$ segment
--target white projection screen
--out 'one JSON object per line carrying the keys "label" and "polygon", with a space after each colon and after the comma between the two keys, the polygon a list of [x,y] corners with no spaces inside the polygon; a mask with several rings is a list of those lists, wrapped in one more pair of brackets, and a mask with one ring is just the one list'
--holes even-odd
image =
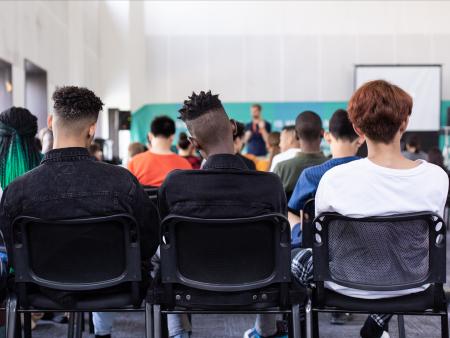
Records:
{"label": "white projection screen", "polygon": [[355,68],[355,89],[369,81],[379,79],[383,79],[397,85],[410,94],[413,98],[413,109],[408,128],[408,131],[438,131],[440,127],[441,84],[441,65],[357,65]]}

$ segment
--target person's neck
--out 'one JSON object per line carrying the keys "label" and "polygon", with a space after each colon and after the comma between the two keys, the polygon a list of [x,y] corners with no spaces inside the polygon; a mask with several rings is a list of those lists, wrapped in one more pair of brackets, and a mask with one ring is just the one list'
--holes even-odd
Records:
{"label": "person's neck", "polygon": [[303,153],[309,154],[314,153],[318,153],[321,151],[320,148],[320,140],[313,142],[301,142],[301,149]]}
{"label": "person's neck", "polygon": [[232,155],[236,155],[235,151],[234,150],[234,146],[232,145],[231,147],[221,146],[214,147],[205,151],[206,155],[207,159],[208,158],[215,155],[227,154]]}
{"label": "person's neck", "polygon": [[179,148],[178,151],[178,155],[185,157],[190,156],[191,154],[191,152],[187,149],[183,149]]}
{"label": "person's neck", "polygon": [[81,139],[65,139],[63,140],[55,138],[54,141],[53,145],[53,149],[59,149],[77,147],[82,148],[86,148],[88,147],[88,143],[85,139],[79,140]]}
{"label": "person's neck", "polygon": [[379,142],[374,142],[370,140],[366,139],[368,150],[368,154],[367,158],[372,162],[380,166],[393,169],[410,169],[415,167],[419,164],[417,162],[409,160],[402,156],[401,151],[400,140],[395,139],[394,141],[388,144],[383,143]]}
{"label": "person's neck", "polygon": [[349,143],[342,143],[338,144],[335,144],[332,150],[332,158],[342,158],[355,156],[357,152],[357,150],[353,144]]}
{"label": "person's neck", "polygon": [[169,139],[158,137],[156,137],[151,140],[151,146],[150,150],[152,153],[161,155],[174,154],[171,150],[171,140]]}

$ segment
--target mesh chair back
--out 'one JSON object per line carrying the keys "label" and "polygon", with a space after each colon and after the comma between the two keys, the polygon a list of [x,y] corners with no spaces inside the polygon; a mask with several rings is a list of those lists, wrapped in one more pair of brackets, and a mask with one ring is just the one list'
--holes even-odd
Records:
{"label": "mesh chair back", "polygon": [[29,217],[19,217],[13,223],[14,259],[13,265],[16,273],[16,282],[32,283],[49,288],[72,291],[104,288],[126,282],[141,281],[139,235],[138,228],[134,219],[127,215],[117,215],[106,217],[50,221]]}
{"label": "mesh chair back", "polygon": [[302,248],[312,248],[313,244],[313,223],[315,212],[315,199],[313,198],[306,201],[303,208],[302,231]]}
{"label": "mesh chair back", "polygon": [[161,247],[162,280],[166,283],[178,283],[204,290],[225,291],[241,291],[265,286],[273,283],[288,282],[290,277],[290,228],[287,220],[283,215],[274,214],[272,215],[238,219],[199,219],[174,216],[170,216],[163,221],[163,243]]}
{"label": "mesh chair back", "polygon": [[445,239],[446,227],[443,221],[439,216],[428,213],[418,213],[414,214],[354,219],[335,214],[322,214],[315,219],[313,228],[314,234],[314,275],[316,281],[331,281],[344,286],[366,290],[396,290],[412,288],[428,283],[441,283],[445,282],[446,271],[445,250],[446,243]]}

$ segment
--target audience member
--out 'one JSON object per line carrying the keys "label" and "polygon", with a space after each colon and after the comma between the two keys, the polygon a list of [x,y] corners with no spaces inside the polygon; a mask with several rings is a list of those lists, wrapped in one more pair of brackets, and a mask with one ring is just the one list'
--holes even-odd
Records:
{"label": "audience member", "polygon": [[[316,193],[316,215],[326,212],[336,212],[343,215],[353,217],[380,216],[423,211],[435,212],[442,216],[448,192],[448,176],[442,169],[423,160],[412,161],[402,156],[400,144],[400,140],[407,127],[412,108],[412,98],[400,88],[385,81],[379,80],[366,83],[353,94],[348,107],[349,117],[356,131],[361,137],[365,137],[368,149],[368,157],[334,167],[323,175]],[[366,291],[354,289],[327,282],[326,287],[344,295],[357,298],[376,299],[394,297],[424,291],[428,285],[407,290],[391,291]],[[392,315],[374,314],[368,317],[360,333],[362,338],[390,337],[385,329]],[[293,274],[301,283],[306,284],[312,282],[312,256],[310,250],[302,250],[295,257],[292,263]],[[362,251],[367,243],[361,243]]]}
{"label": "audience member", "polygon": [[323,133],[321,117],[312,111],[305,111],[297,116],[295,128],[297,137],[299,140],[302,151],[296,154],[294,158],[281,162],[274,168],[274,172],[280,177],[288,199],[289,199],[297,182],[299,177],[304,169],[325,162],[327,159],[320,150],[320,145]]}
{"label": "audience member", "polygon": [[195,149],[189,140],[187,134],[183,132],[182,131],[179,135],[178,148],[178,155],[179,155],[186,159],[191,165],[193,169],[200,169],[202,160],[197,156],[194,155],[195,151]]}
{"label": "audience member", "polygon": [[271,131],[271,124],[262,118],[262,109],[261,105],[257,104],[253,104],[251,107],[251,111],[252,121],[246,125],[245,142],[247,146],[247,153],[257,156],[267,156],[267,151],[266,144],[268,137],[268,135]]}
{"label": "audience member", "polygon": [[424,160],[428,160],[428,158],[427,153],[421,150],[421,145],[419,137],[415,134],[411,134],[407,139],[405,145],[405,149],[402,153],[403,156],[410,160],[414,161],[420,159]]}
{"label": "audience member", "polygon": [[249,170],[256,170],[256,166],[255,161],[242,155],[241,153],[245,145],[245,125],[240,122],[236,121],[232,119],[231,121],[236,124],[235,125],[235,131],[233,135],[233,138],[235,153],[238,156],[244,161],[246,165]]}
{"label": "audience member", "polygon": [[282,130],[280,136],[280,153],[274,156],[271,164],[270,171],[273,172],[277,164],[286,160],[292,159],[294,157],[301,151],[298,139],[296,135],[295,126],[285,126]]}
{"label": "audience member", "polygon": [[95,158],[98,161],[103,161],[103,152],[99,144],[95,143],[93,143],[89,145],[88,150],[90,156]]}
{"label": "audience member", "polygon": [[[198,95],[194,93],[184,103],[183,107],[180,111],[180,117],[186,124],[189,131],[192,136],[191,141],[206,160],[202,171],[175,171],[171,173],[161,187],[159,208],[160,214],[163,218],[173,212],[179,215],[204,218],[249,217],[273,212],[287,214],[285,195],[279,179],[275,174],[254,171],[250,171],[240,157],[236,155],[233,140],[235,124],[230,121],[217,95],[202,92]],[[276,324],[266,328],[270,335],[277,334]],[[190,189],[184,189],[186,182],[190,182]],[[196,201],[195,205],[190,201]],[[250,333],[246,336],[252,337]]]}
{"label": "audience member", "polygon": [[269,171],[270,168],[274,157],[277,155],[281,152],[280,147],[280,132],[271,132],[268,137],[267,146],[268,151],[269,155],[267,166],[267,168],[263,171]]}
{"label": "audience member", "polygon": [[42,129],[41,129],[38,134],[40,140],[42,145],[42,153],[44,154],[53,149],[53,133],[51,129],[47,127]]}
{"label": "audience member", "polygon": [[147,151],[147,149],[145,145],[139,142],[134,142],[128,145],[128,158],[131,159],[135,156],[146,151]]}
{"label": "audience member", "polygon": [[[428,162],[436,165],[442,168],[449,176],[450,178],[450,173],[447,167],[445,166],[444,159],[443,155],[439,148],[433,148],[431,149],[430,149],[427,155],[428,155]],[[450,204],[450,186],[446,204],[448,207]]]}
{"label": "audience member", "polygon": [[148,136],[150,143],[150,149],[143,153],[136,155],[128,164],[129,169],[138,179],[142,185],[147,186],[159,187],[166,177],[168,173],[175,169],[192,169],[191,164],[184,158],[172,152],[171,147],[174,140],[175,130],[175,122],[170,118],[166,116],[161,116],[155,118],[152,122]]}
{"label": "audience member", "polygon": [[355,156],[360,146],[364,143],[364,139],[357,135],[349,119],[347,111],[340,109],[334,113],[329,122],[329,132],[325,132],[325,138],[330,146],[332,157],[333,158],[319,165],[310,167],[304,170],[301,174],[299,179],[296,184],[288,205],[289,213],[289,220],[292,227],[300,223],[300,210],[302,210],[306,201],[315,196],[317,188],[322,177],[327,171],[336,166],[359,159],[359,157]]}
{"label": "audience member", "polygon": [[[123,168],[93,160],[87,150],[93,139],[99,113],[103,105],[102,101],[91,91],[85,88],[68,86],[57,89],[53,94],[54,106],[54,114],[49,119],[49,123],[54,133],[54,148],[45,155],[41,165],[12,182],[4,192],[0,209],[0,224],[8,247],[11,248],[11,226],[14,219],[19,216],[29,216],[47,219],[83,218],[116,214],[130,214],[135,218],[140,228],[141,240],[141,252],[143,263],[148,262],[155,252],[159,243],[159,220],[157,211],[148,198],[136,178]],[[113,317],[108,313],[94,313],[95,337],[110,337]],[[29,113],[22,110],[12,115],[20,117],[20,135],[34,135],[37,130],[36,121]],[[45,293],[57,303],[73,301],[77,294],[63,291]],[[12,251],[7,253],[13,262]],[[27,119],[35,122],[27,124]],[[30,162],[22,158],[23,163]],[[146,270],[143,276],[149,275]]]}
{"label": "audience member", "polygon": [[13,180],[39,165],[42,155],[36,146],[35,137],[37,133],[37,118],[33,115],[27,109],[18,107],[13,107],[4,111],[0,115],[0,178],[1,188],[4,190]]}

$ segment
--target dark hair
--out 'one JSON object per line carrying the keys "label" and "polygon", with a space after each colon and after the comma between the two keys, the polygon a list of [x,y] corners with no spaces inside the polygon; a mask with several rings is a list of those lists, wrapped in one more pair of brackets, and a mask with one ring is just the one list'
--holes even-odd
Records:
{"label": "dark hair", "polygon": [[405,122],[411,113],[413,102],[411,96],[399,87],[383,80],[375,80],[364,84],[353,94],[349,102],[348,107],[349,117],[353,124],[363,132],[370,140],[387,144],[391,142],[400,128],[403,122]]}
{"label": "dark hair", "polygon": [[334,113],[329,122],[329,130],[332,135],[337,139],[345,140],[349,141],[353,141],[358,138],[358,136],[355,131],[352,124],[349,119],[347,110],[341,109],[337,109]]}
{"label": "dark hair", "polygon": [[252,104],[252,107],[259,109],[257,110],[261,112],[262,110],[262,106],[259,104]]}
{"label": "dark hair", "polygon": [[201,116],[210,111],[217,110],[224,110],[221,102],[217,95],[212,95],[211,91],[206,92],[202,91],[197,95],[194,91],[188,99],[184,101],[183,107],[179,111],[180,115],[179,118],[184,121],[192,120],[197,118]]}
{"label": "dark hair", "polygon": [[416,148],[415,149],[415,153],[419,153],[421,150],[421,143],[419,137],[415,134],[411,134],[408,138],[407,136],[406,145]]}
{"label": "dark hair", "polygon": [[138,154],[146,151],[147,150],[144,144],[143,144],[139,142],[132,142],[134,143],[130,143],[128,147],[129,158],[131,158]]}
{"label": "dark hair", "polygon": [[32,115],[28,109],[17,107],[12,107],[0,113],[0,180],[1,186],[4,190],[9,183],[17,177],[22,175],[28,171],[39,165],[42,157],[37,147],[35,138],[38,128],[36,116]]}
{"label": "dark hair", "polygon": [[320,139],[323,131],[322,126],[322,121],[319,115],[312,111],[304,111],[297,116],[295,126],[296,133],[298,138],[305,141],[310,142],[316,141]]}
{"label": "dark hair", "polygon": [[92,156],[94,156],[96,152],[101,151],[102,151],[102,149],[98,143],[93,143],[89,145],[88,150],[89,154]]}
{"label": "dark hair", "polygon": [[54,103],[54,108],[56,115],[67,121],[75,121],[84,120],[97,121],[99,113],[103,107],[103,103],[100,98],[95,95],[92,91],[86,88],[73,86],[64,86],[56,89],[52,96]]}
{"label": "dark hair", "polygon": [[186,133],[185,132],[181,132],[179,135],[178,145],[180,149],[187,150],[191,144]]}
{"label": "dark hair", "polygon": [[447,169],[444,164],[444,158],[439,148],[431,148],[428,153],[428,162],[439,166],[447,171]]}
{"label": "dark hair", "polygon": [[238,138],[243,138],[245,134],[245,125],[242,123],[238,121],[232,119],[231,121],[234,121],[236,125],[236,131],[234,135],[233,136],[233,140],[236,140]]}
{"label": "dark hair", "polygon": [[156,137],[161,136],[167,138],[175,134],[176,129],[174,120],[167,116],[160,116],[155,118],[154,118],[152,122],[151,123],[150,130],[152,134]]}

